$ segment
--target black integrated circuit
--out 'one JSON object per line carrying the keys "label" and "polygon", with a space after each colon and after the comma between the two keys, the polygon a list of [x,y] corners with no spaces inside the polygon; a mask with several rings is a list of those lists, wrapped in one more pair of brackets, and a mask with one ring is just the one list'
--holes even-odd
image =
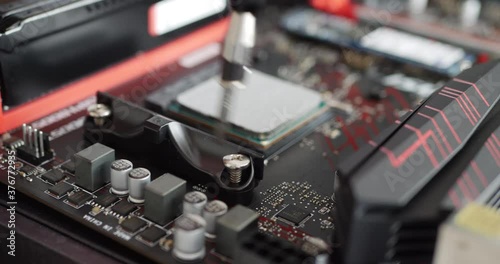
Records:
{"label": "black integrated circuit", "polygon": [[35,170],[37,169],[30,166],[25,165],[19,169],[19,172],[25,176],[29,176],[35,174],[37,170]]}
{"label": "black integrated circuit", "polygon": [[146,222],[136,217],[132,217],[124,220],[120,225],[122,229],[130,233],[134,233],[138,231],[142,228],[146,226],[147,224]]}
{"label": "black integrated circuit", "polygon": [[75,173],[75,163],[71,160],[67,162],[62,165],[61,168],[66,171],[71,173]]}
{"label": "black integrated circuit", "polygon": [[138,208],[134,205],[128,202],[129,201],[122,200],[111,208],[112,211],[122,216],[126,216],[128,215],[137,209]]}
{"label": "black integrated circuit", "polygon": [[139,235],[140,239],[144,241],[152,244],[157,242],[158,241],[164,236],[166,235],[166,232],[163,230],[154,226],[152,226],[148,228]]}
{"label": "black integrated circuit", "polygon": [[113,195],[108,193],[98,197],[94,200],[95,203],[103,207],[107,207],[115,203],[119,200],[119,198]]}
{"label": "black integrated circuit", "polygon": [[61,181],[65,178],[65,176],[63,172],[57,169],[54,169],[47,172],[42,175],[41,176],[42,179],[52,184],[55,184]]}
{"label": "black integrated circuit", "polygon": [[303,224],[311,215],[311,213],[304,210],[298,207],[293,205],[289,205],[284,209],[277,214],[277,218],[284,221],[285,222],[295,226],[299,226]]}
{"label": "black integrated circuit", "polygon": [[83,191],[78,191],[69,196],[67,200],[68,200],[69,203],[76,206],[77,207],[79,207],[86,203],[88,201],[92,199],[92,196],[89,194]]}
{"label": "black integrated circuit", "polygon": [[63,182],[62,182],[53,186],[47,190],[49,193],[57,197],[61,197],[65,195],[74,189],[73,186],[70,185]]}

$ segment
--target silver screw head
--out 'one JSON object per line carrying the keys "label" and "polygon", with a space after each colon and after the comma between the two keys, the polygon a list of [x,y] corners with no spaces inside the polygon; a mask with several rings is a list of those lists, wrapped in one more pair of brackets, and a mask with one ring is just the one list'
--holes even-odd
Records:
{"label": "silver screw head", "polygon": [[103,118],[108,117],[111,115],[111,111],[109,107],[103,104],[93,104],[87,108],[88,115],[94,118]]}
{"label": "silver screw head", "polygon": [[98,126],[102,126],[104,123],[105,119],[111,115],[111,109],[107,106],[103,104],[93,104],[87,108],[88,115],[94,119],[94,123]]}
{"label": "silver screw head", "polygon": [[250,159],[248,156],[241,154],[231,154],[223,157],[223,163],[226,168],[232,170],[239,169],[243,169],[247,168],[250,164]]}

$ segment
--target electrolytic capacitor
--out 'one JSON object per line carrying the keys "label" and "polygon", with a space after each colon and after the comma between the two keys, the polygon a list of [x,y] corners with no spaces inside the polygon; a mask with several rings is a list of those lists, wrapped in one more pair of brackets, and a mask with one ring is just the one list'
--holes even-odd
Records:
{"label": "electrolytic capacitor", "polygon": [[206,222],[206,229],[205,236],[208,238],[215,238],[216,235],[215,232],[216,223],[217,219],[227,213],[228,209],[228,207],[224,202],[217,200],[213,200],[205,205],[204,208],[203,212],[203,216]]}
{"label": "electrolytic capacitor", "polygon": [[183,204],[183,213],[185,214],[189,214],[202,215],[203,208],[207,202],[207,196],[203,193],[196,191],[191,191],[193,192],[189,192],[184,195]]}
{"label": "electrolytic capacitor", "polygon": [[151,175],[150,171],[144,168],[135,168],[129,172],[128,178],[129,196],[129,200],[134,203],[143,203],[145,195],[145,188],[147,184],[151,181]]}
{"label": "electrolytic capacitor", "polygon": [[189,214],[185,214],[177,219],[175,222],[174,235],[174,244],[173,255],[180,260],[189,261],[200,259],[205,256],[205,237],[204,237],[206,222],[201,216],[197,215]]}
{"label": "electrolytic capacitor", "polygon": [[124,195],[129,193],[128,182],[128,176],[129,172],[133,169],[133,164],[129,161],[124,159],[120,159],[115,161],[111,163],[110,173],[111,189],[112,192],[118,195]]}

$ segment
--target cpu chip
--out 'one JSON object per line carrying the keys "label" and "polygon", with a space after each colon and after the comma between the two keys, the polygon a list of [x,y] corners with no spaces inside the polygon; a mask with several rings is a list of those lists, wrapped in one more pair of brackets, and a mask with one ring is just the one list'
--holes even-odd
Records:
{"label": "cpu chip", "polygon": [[[285,137],[303,127],[327,110],[326,105],[318,92],[303,87],[257,71],[252,71],[245,79],[246,89],[233,89],[228,120],[229,126],[225,132],[229,135],[264,150],[268,148]],[[178,95],[176,102],[170,105],[169,112],[179,118],[188,122],[194,122],[196,126],[206,127],[214,129],[220,125],[220,112],[224,89],[219,83],[217,78],[212,78]]]}

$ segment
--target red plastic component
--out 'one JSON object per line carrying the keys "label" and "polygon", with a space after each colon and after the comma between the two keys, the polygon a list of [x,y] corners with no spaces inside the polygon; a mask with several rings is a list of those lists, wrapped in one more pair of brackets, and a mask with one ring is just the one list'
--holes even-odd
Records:
{"label": "red plastic component", "polygon": [[229,20],[227,18],[214,23],[185,36],[152,50],[132,58],[96,73],[69,84],[52,93],[15,108],[3,113],[0,100],[0,134],[20,126],[25,123],[34,121],[70,105],[74,104],[85,98],[93,95],[98,91],[106,91],[131,81],[147,74],[153,69],[158,69],[174,62],[181,57],[196,49],[213,42],[218,42],[222,40],[226,32]]}
{"label": "red plastic component", "polygon": [[477,59],[477,63],[485,63],[489,61],[490,60],[490,56],[488,54],[484,53],[480,53],[479,55],[478,53]]}
{"label": "red plastic component", "polygon": [[355,10],[355,6],[351,0],[309,0],[311,6],[319,10],[336,15],[348,18],[353,20],[357,20]]}

